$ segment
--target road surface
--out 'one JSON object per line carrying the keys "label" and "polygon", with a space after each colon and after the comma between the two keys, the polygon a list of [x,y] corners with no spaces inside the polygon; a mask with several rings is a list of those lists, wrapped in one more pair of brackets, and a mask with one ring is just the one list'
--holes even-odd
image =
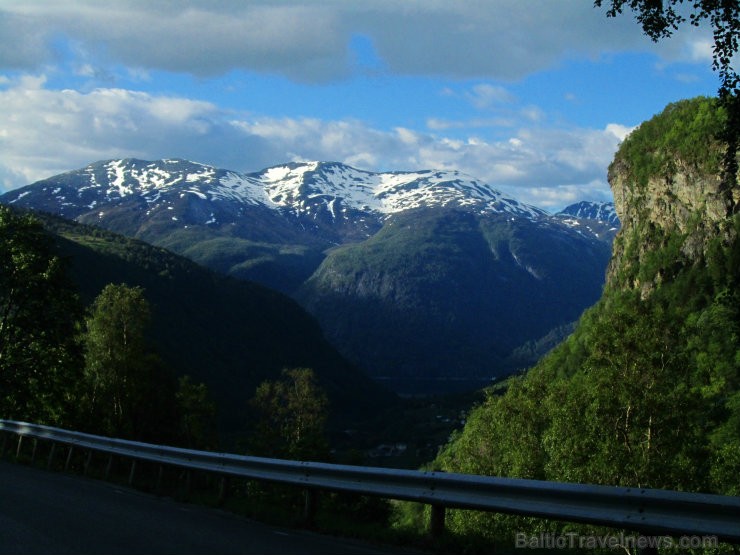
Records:
{"label": "road surface", "polygon": [[131,555],[186,554],[273,554],[372,555],[410,553],[401,549],[373,545],[266,525],[216,509],[179,503],[167,498],[160,498],[99,480],[37,469],[0,460],[0,555],[113,554]]}

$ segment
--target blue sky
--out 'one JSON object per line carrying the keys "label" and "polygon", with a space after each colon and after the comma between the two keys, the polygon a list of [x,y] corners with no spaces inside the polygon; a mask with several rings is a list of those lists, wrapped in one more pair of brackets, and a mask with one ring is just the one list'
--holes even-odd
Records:
{"label": "blue sky", "polygon": [[237,171],[254,171],[293,160],[336,160],[367,170],[457,169],[487,182],[519,200],[553,211],[580,200],[611,200],[606,168],[621,140],[635,126],[678,99],[715,94],[719,82],[711,69],[711,37],[706,30],[689,28],[656,45],[644,37],[630,14],[610,19],[589,0],[64,0],[0,0],[0,190],[7,190],[99,160],[126,157],[150,159],[182,157]]}

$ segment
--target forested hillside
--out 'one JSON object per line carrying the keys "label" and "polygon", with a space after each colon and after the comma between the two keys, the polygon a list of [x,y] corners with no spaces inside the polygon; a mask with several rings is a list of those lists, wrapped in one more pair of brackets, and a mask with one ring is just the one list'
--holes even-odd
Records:
{"label": "forested hillside", "polygon": [[[511,379],[504,395],[492,395],[472,411],[463,430],[452,439],[432,464],[446,471],[587,483],[711,492],[740,495],[740,216],[737,212],[740,191],[721,178],[722,143],[716,139],[726,116],[715,100],[702,98],[675,103],[633,132],[622,144],[608,173],[622,227],[616,240],[607,285],[601,300],[584,314],[571,336],[522,377]],[[511,538],[516,530],[552,530],[556,525],[501,516],[452,512],[447,519],[456,532],[493,538]]]}
{"label": "forested hillside", "polygon": [[[65,365],[73,370],[67,381],[81,380],[82,350],[89,354],[92,344],[72,345],[78,333],[84,332],[83,309],[90,307],[108,284],[123,284],[139,290],[147,322],[144,339],[148,350],[158,357],[166,369],[161,381],[187,375],[196,383],[206,384],[217,406],[221,432],[246,433],[248,402],[262,381],[278,378],[284,368],[312,368],[319,384],[328,395],[330,421],[335,427],[346,426],[394,402],[395,397],[378,386],[338,354],[325,339],[317,323],[293,301],[283,295],[255,284],[221,276],[165,250],[106,231],[40,213],[29,219],[34,235],[24,248],[32,252],[35,245],[46,244],[54,274],[42,268],[32,270],[41,277],[46,272],[51,277],[37,285],[32,281],[15,285],[30,288],[28,292],[36,301],[69,312],[60,331],[39,320],[35,327],[39,332],[39,342],[49,339],[68,346],[75,359]],[[33,364],[28,371],[42,379],[57,370],[37,354],[21,353]],[[57,423],[64,418],[59,414],[35,410],[26,417]],[[76,392],[63,390],[47,392],[74,406]],[[9,243],[4,251],[9,256],[25,252]],[[10,223],[15,221],[12,211],[2,208]],[[2,228],[11,236],[20,236],[16,228],[10,229]],[[46,233],[32,223],[42,219]],[[0,339],[14,341],[1,328]],[[29,396],[37,395],[46,386],[42,383]],[[53,303],[44,300],[54,294],[61,300]],[[64,342],[53,339],[52,333],[64,336]],[[19,399],[16,404],[20,407],[26,401]],[[109,305],[103,312],[112,312]]]}
{"label": "forested hillside", "polygon": [[[366,241],[333,249],[310,279],[302,286],[296,297],[317,318],[330,341],[351,360],[360,361],[372,376],[400,393],[448,393],[478,389],[519,369],[511,355],[517,347],[522,355],[527,340],[531,344],[578,319],[584,309],[600,297],[610,244],[590,236],[580,236],[568,227],[550,219],[531,220],[504,214],[478,214],[457,208],[407,211],[389,218],[382,229]],[[526,362],[530,364],[539,359],[535,352]]]}

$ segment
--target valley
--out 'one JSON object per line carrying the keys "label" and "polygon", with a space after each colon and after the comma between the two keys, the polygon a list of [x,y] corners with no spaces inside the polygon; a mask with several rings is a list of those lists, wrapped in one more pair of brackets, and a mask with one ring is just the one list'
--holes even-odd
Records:
{"label": "valley", "polygon": [[374,173],[333,162],[290,163],[246,175],[182,160],[146,161],[130,159],[98,162],[81,169],[56,176],[2,195],[0,203],[51,213],[164,247],[230,277],[256,282],[294,298],[317,319],[327,339],[351,362],[394,392],[412,396],[471,390],[487,385],[535,362],[544,352],[531,347],[548,343],[540,340],[568,327],[600,296],[612,239],[619,225],[612,206],[583,203],[553,215],[506,197],[484,182],[454,171],[430,171]]}

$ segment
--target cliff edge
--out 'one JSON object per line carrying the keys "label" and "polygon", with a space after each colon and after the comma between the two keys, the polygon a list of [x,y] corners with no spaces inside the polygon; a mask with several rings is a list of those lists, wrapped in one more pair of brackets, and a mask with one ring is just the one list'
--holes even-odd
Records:
{"label": "cliff edge", "polygon": [[608,176],[613,192],[616,211],[623,225],[614,242],[613,253],[607,272],[607,287],[639,289],[643,297],[648,296],[655,286],[672,277],[683,267],[702,263],[708,255],[709,246],[718,236],[725,245],[735,239],[731,218],[740,204],[740,187],[723,179],[722,164],[725,145],[717,138],[723,128],[726,115],[716,99],[699,97],[671,104],[662,112],[639,126],[623,142],[609,168]]}

